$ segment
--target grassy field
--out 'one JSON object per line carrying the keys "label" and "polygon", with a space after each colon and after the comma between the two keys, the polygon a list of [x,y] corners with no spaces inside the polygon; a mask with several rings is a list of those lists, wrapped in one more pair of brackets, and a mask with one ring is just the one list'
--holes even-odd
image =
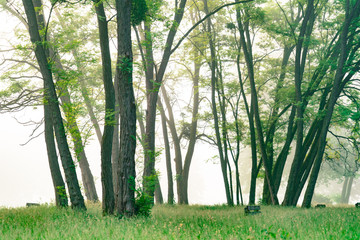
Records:
{"label": "grassy field", "polygon": [[262,206],[262,213],[254,216],[245,216],[243,207],[209,206],[155,206],[150,217],[141,217],[120,220],[114,217],[102,217],[100,205],[90,205],[87,212],[75,212],[70,209],[58,209],[52,206],[45,206],[25,208],[0,209],[0,239],[115,239],[308,239],[360,239],[360,210],[353,207],[336,208],[328,207],[324,209],[311,209],[272,207]]}

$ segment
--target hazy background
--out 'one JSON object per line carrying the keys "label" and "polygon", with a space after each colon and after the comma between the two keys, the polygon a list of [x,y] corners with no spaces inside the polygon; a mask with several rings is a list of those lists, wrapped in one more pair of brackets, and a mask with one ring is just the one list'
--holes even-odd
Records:
{"label": "hazy background", "polygon": [[[34,202],[47,203],[54,202],[54,195],[52,183],[47,157],[42,126],[35,132],[33,136],[42,135],[28,142],[36,125],[26,126],[18,122],[41,121],[43,114],[43,110],[40,106],[37,110],[33,107],[17,113],[0,114],[0,206],[11,207],[25,206],[26,202]],[[220,165],[212,157],[217,154],[217,150],[205,144],[198,142],[195,147],[195,151],[190,170],[189,181],[189,204],[219,204],[226,203],[225,193]],[[13,35],[12,30],[18,24],[18,20],[0,11],[0,18],[1,22],[0,29],[0,62],[10,54],[3,51],[10,48],[7,39],[11,39]],[[98,194],[101,200],[100,157],[100,148],[95,136],[85,149],[91,169],[95,179]],[[248,202],[249,181],[251,168],[249,151],[245,149],[241,154],[240,163],[241,179],[244,201]],[[342,183],[337,179],[326,184],[319,182],[316,189],[316,193],[325,195],[340,194]],[[161,156],[156,164],[160,174],[160,179],[163,196],[165,202],[167,197],[167,180],[165,162]],[[358,202],[360,197],[360,186],[359,181],[355,179],[350,199],[350,203]],[[278,198],[282,201],[284,188],[287,184],[282,184]],[[257,183],[257,200],[262,192],[262,185]],[[283,181],[288,175],[285,172]],[[161,145],[161,141],[157,141],[157,145]],[[290,163],[288,161],[287,169]],[[137,174],[141,176],[142,172]]]}

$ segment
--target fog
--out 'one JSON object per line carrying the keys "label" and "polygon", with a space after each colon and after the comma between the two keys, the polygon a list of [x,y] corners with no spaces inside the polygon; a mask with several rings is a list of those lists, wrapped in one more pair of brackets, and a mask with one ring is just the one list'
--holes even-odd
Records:
{"label": "fog", "polygon": [[[0,152],[1,156],[0,165],[0,206],[11,207],[25,206],[26,202],[50,203],[54,202],[54,195],[51,177],[47,159],[45,143],[43,134],[24,145],[31,137],[35,125],[25,126],[18,122],[40,121],[42,117],[42,109],[35,109],[29,108],[24,111],[14,114],[0,114],[0,129],[1,133],[0,142]],[[189,200],[191,204],[221,204],[226,202],[221,173],[220,165],[206,160],[216,153],[214,148],[209,152],[209,147],[199,145],[195,153],[190,171],[189,188]],[[94,176],[99,197],[101,198],[100,157],[100,150],[98,142],[94,138],[86,148],[85,150],[87,154],[90,166]],[[159,160],[157,162],[163,194],[165,200],[167,195],[167,189],[165,165],[165,161]],[[35,132],[35,136],[43,132],[42,128]]]}

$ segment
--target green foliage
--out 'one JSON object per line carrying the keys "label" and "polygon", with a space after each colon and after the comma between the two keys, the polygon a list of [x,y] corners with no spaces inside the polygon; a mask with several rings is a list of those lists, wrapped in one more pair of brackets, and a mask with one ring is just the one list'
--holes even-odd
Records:
{"label": "green foliage", "polygon": [[150,217],[146,218],[142,217],[122,219],[110,216],[103,217],[100,204],[87,204],[88,212],[73,211],[69,208],[59,208],[44,205],[31,208],[0,209],[0,239],[7,239],[286,239],[358,239],[360,235],[360,229],[358,225],[360,218],[358,210],[353,207],[344,208],[308,209],[262,206],[261,214],[253,216],[245,216],[243,207],[207,206],[156,206],[152,209]]}
{"label": "green foliage", "polygon": [[131,17],[131,21],[132,25],[139,25],[141,22],[146,20],[146,16],[148,11],[146,0],[132,0]]}
{"label": "green foliage", "polygon": [[148,195],[141,189],[137,189],[136,192],[135,205],[135,209],[136,215],[141,216],[149,217],[151,212],[152,207],[153,197],[152,197]]}
{"label": "green foliage", "polygon": [[[142,216],[146,216],[146,217],[150,216],[151,210],[153,206],[153,196],[148,195],[143,189],[142,187],[139,187],[135,189],[136,196],[135,199],[135,209],[136,215]],[[157,179],[157,174],[154,174],[150,176],[146,176],[143,183],[147,185],[143,188],[150,189],[154,189],[156,188],[156,184],[158,184]]]}

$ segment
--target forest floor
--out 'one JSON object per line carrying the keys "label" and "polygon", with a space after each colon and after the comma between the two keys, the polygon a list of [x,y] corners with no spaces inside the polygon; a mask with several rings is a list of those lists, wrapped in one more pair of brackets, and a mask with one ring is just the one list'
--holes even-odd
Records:
{"label": "forest floor", "polygon": [[139,217],[128,219],[119,219],[115,217],[102,217],[100,204],[89,204],[87,212],[79,212],[68,209],[59,209],[53,206],[43,205],[39,207],[19,208],[0,208],[0,239],[111,239],[239,239],[352,239],[360,239],[360,209],[353,206],[343,207],[328,207],[321,209],[308,209],[281,207],[261,206],[261,214],[245,216],[243,207],[211,206],[171,206],[167,205],[155,206],[152,210],[150,217]]}

